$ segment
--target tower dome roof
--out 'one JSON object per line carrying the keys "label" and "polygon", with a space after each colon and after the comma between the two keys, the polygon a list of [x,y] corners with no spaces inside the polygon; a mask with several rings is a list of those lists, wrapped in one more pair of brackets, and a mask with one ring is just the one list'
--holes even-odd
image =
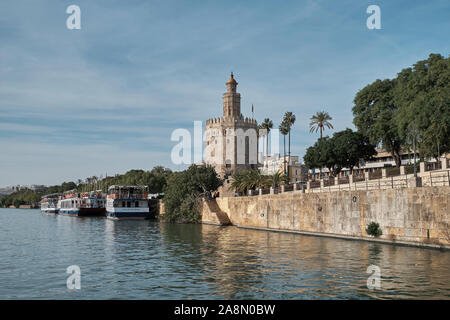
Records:
{"label": "tower dome roof", "polygon": [[230,78],[227,82],[228,85],[230,83],[237,84],[236,80],[235,80],[232,71],[231,74]]}

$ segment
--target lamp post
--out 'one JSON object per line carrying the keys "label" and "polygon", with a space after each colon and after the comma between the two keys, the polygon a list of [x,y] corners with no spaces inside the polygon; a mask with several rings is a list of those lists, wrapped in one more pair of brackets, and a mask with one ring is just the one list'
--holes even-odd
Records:
{"label": "lamp post", "polygon": [[414,157],[414,177],[417,178],[417,173],[416,154],[416,145],[418,133],[418,130],[414,122],[410,126],[410,137],[411,137],[413,141]]}

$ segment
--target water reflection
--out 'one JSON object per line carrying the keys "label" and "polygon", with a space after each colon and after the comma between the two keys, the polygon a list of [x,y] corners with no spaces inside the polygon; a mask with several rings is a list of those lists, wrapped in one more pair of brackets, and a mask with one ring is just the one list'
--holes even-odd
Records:
{"label": "water reflection", "polygon": [[[61,216],[45,216],[26,210],[8,210],[2,209],[0,216],[0,298],[9,299],[258,299],[333,299],[450,298],[450,252],[328,238],[205,225],[182,225],[162,223],[151,221],[113,221],[101,218],[80,218]],[[82,290],[69,292],[66,287],[66,267],[73,264],[80,265],[82,273]],[[378,265],[381,270],[381,290],[370,291],[366,285],[368,276],[366,272],[368,265]]]}

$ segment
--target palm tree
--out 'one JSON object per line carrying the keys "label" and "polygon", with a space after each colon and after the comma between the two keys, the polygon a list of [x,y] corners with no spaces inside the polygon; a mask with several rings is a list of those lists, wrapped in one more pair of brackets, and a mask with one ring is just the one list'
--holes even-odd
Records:
{"label": "palm tree", "polygon": [[291,157],[290,146],[291,128],[295,122],[296,118],[294,114],[291,112],[286,112],[283,119],[283,122],[285,122],[288,128],[288,135],[289,133],[288,140],[288,163],[290,163],[290,155]]}
{"label": "palm tree", "polygon": [[268,136],[270,131],[273,127],[273,123],[269,118],[265,118],[263,122],[261,124],[261,129],[265,129],[266,131],[265,135],[266,141],[266,161],[268,158]]}
{"label": "palm tree", "polygon": [[322,138],[322,134],[325,127],[327,127],[331,129],[333,129],[333,128],[332,124],[328,121],[332,120],[332,118],[327,112],[323,111],[322,112],[318,112],[310,118],[311,122],[310,123],[310,132],[316,132],[320,129],[320,138]]}
{"label": "palm tree", "polygon": [[286,169],[286,136],[289,132],[289,129],[287,124],[283,121],[279,126],[279,130],[282,135],[283,135],[284,143],[284,162],[283,160],[284,166],[284,172],[285,174],[287,170]]}
{"label": "palm tree", "polygon": [[[267,134],[266,129],[263,128],[261,123],[258,127],[257,133],[258,135],[258,140],[261,136],[263,138],[262,149],[263,159],[263,163],[264,161],[265,150],[264,152],[265,144],[264,139]],[[259,153],[259,148],[258,151]]]}
{"label": "palm tree", "polygon": [[267,177],[271,180],[271,184],[273,188],[283,184],[287,184],[289,181],[289,180],[286,174],[284,174],[281,170]]}
{"label": "palm tree", "polygon": [[232,175],[233,180],[231,183],[231,187],[237,191],[235,192],[244,193],[244,194],[249,190],[253,190],[263,185],[264,177],[259,170],[248,170],[246,171],[239,171]]}

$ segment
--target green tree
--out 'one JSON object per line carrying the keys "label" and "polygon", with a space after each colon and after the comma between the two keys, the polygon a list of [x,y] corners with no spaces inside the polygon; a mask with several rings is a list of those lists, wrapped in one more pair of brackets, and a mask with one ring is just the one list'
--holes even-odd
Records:
{"label": "green tree", "polygon": [[443,153],[450,152],[450,58],[445,58],[438,54],[430,54],[427,60],[419,61],[410,68],[403,69],[398,75],[396,79],[396,86],[394,90],[394,100],[398,107],[396,118],[399,133],[402,138],[406,139],[409,133],[409,128],[411,123],[415,124],[422,139],[418,147],[421,157],[438,157]]}
{"label": "green tree", "polygon": [[307,149],[304,157],[304,161],[306,166],[311,169],[319,168],[321,174],[324,167],[329,169],[330,173],[332,173],[336,164],[336,158],[332,142],[328,136],[323,138],[319,138],[315,144]]}
{"label": "green tree", "polygon": [[270,131],[273,127],[273,123],[269,118],[265,118],[261,125],[260,124],[261,129],[265,130],[265,134],[264,134],[266,141],[266,159],[268,159],[268,136],[270,132]]}
{"label": "green tree", "polygon": [[332,138],[327,137],[321,138],[311,147],[308,148],[305,154],[304,159],[305,164],[309,169],[326,167],[329,171],[331,175],[336,175],[344,168],[348,168],[352,171],[354,167],[359,164],[360,159],[369,160],[372,156],[376,154],[375,146],[370,143],[367,137],[358,132],[353,132],[350,128],[342,131],[334,133]]}
{"label": "green tree", "polygon": [[283,165],[285,175],[287,173],[286,162],[286,136],[289,132],[288,124],[287,123],[283,121],[279,126],[279,130],[280,132],[283,136],[283,148],[284,150]]}
{"label": "green tree", "polygon": [[292,127],[294,124],[296,119],[295,115],[291,112],[286,112],[284,116],[283,121],[286,125],[288,129],[288,163],[290,163],[291,151],[290,152],[291,140],[291,131]]}
{"label": "green tree", "polygon": [[162,216],[163,219],[172,222],[194,223],[199,221],[200,217],[200,210],[201,198],[209,191],[217,190],[222,184],[222,182],[215,171],[213,167],[191,165],[188,169],[180,172],[175,172],[168,177],[167,184],[164,190],[165,194],[163,200],[165,208],[165,212]]}
{"label": "green tree", "polygon": [[258,188],[278,187],[281,184],[287,184],[289,179],[281,170],[271,175],[264,175],[258,170],[248,170],[244,171],[239,171],[235,173],[232,177],[232,181],[231,186],[236,192],[243,194],[247,194],[248,190],[254,190]]}
{"label": "green tree", "polygon": [[399,133],[395,116],[398,109],[394,101],[394,88],[397,80],[391,80],[387,79],[382,81],[378,80],[359,91],[355,96],[353,109],[354,119],[353,121],[359,132],[368,137],[371,143],[375,145],[381,143],[386,150],[391,153],[398,168],[401,163],[400,152],[404,143],[404,139]]}
{"label": "green tree", "polygon": [[333,129],[333,125],[331,123],[332,118],[327,112],[323,111],[322,112],[318,112],[310,118],[310,125],[309,123],[310,128],[310,132],[315,132],[320,131],[320,137],[321,139],[323,135],[323,131],[326,127],[330,129]]}
{"label": "green tree", "polygon": [[334,169],[334,173],[337,174],[344,168],[349,168],[350,171],[359,164],[360,159],[369,160],[376,154],[375,146],[369,143],[369,139],[358,132],[354,132],[350,129],[348,129],[334,133],[331,141],[333,150],[334,162],[336,162]]}

